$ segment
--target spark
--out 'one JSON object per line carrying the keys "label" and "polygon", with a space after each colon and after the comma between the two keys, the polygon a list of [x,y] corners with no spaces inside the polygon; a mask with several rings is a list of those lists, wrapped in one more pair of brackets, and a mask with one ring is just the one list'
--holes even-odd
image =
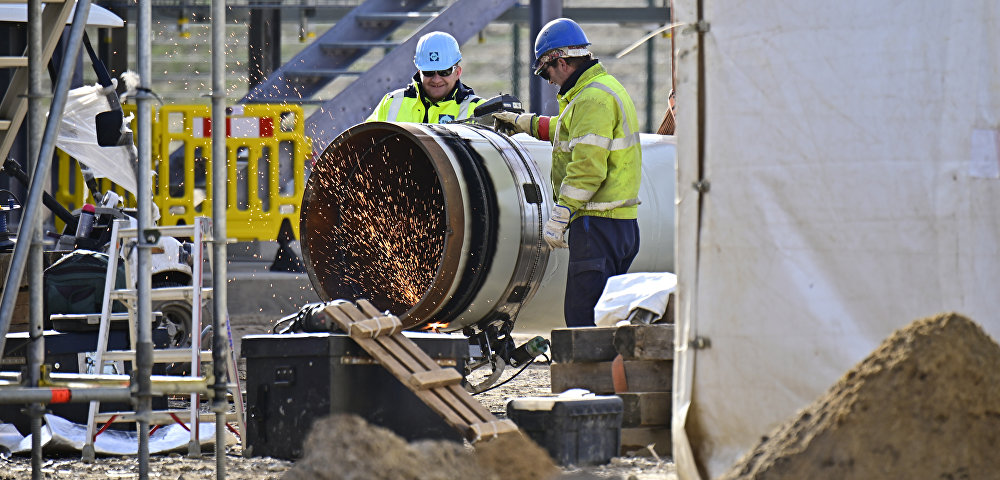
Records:
{"label": "spark", "polygon": [[395,145],[376,145],[372,138],[372,146],[348,145],[324,153],[314,168],[313,180],[316,184],[313,191],[318,193],[317,212],[309,212],[322,220],[327,231],[314,237],[323,239],[326,250],[311,256],[329,259],[322,266],[324,274],[337,289],[332,295],[383,299],[404,311],[417,304],[433,283],[443,253],[445,225],[443,195],[440,183],[427,160]]}

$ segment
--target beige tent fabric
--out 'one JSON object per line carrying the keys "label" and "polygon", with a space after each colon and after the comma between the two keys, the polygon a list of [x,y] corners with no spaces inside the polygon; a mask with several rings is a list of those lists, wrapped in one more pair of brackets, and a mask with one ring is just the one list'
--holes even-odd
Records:
{"label": "beige tent fabric", "polygon": [[693,25],[701,2],[708,31],[682,27],[676,36],[678,102],[687,113],[677,118],[678,187],[677,214],[678,333],[674,396],[674,453],[681,478],[716,478],[770,431],[824,393],[841,375],[873,351],[891,332],[915,319],[954,310],[980,322],[990,335],[1000,338],[1000,297],[995,292],[1000,276],[1000,76],[1000,4],[987,0],[888,2],[810,0],[806,2],[675,0],[675,21]]}

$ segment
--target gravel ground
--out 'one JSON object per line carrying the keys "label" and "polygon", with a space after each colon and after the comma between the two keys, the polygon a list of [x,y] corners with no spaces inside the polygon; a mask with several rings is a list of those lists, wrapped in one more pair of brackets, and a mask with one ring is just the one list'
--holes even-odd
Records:
{"label": "gravel ground", "polygon": [[[655,480],[676,480],[676,475],[672,459],[636,456],[614,458],[609,464],[583,468],[563,467],[564,478],[587,479]],[[92,463],[84,463],[75,455],[56,457],[45,455],[41,478],[87,480],[113,478],[138,478],[138,463],[136,457],[103,457]],[[475,397],[499,417],[504,417],[507,399],[527,396],[550,395],[549,363],[539,361],[533,364],[512,380],[492,390],[480,394]],[[216,458],[210,452],[194,459],[180,454],[154,455],[150,457],[149,478],[187,480],[216,478]],[[256,480],[280,479],[292,467],[294,462],[266,457],[243,458],[241,444],[227,447],[225,479]],[[31,458],[26,455],[2,455],[0,459],[0,480],[31,478]],[[263,333],[262,328],[240,327],[242,334]],[[508,369],[504,373],[501,382],[516,371]],[[534,335],[525,335],[517,338],[518,344]],[[477,381],[477,374],[483,375],[487,372],[474,372],[472,381]]]}

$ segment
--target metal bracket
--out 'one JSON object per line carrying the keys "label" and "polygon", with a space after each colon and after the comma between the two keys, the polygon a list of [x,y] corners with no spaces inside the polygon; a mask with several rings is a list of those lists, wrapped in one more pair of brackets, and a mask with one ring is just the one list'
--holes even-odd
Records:
{"label": "metal bracket", "polygon": [[700,193],[704,194],[710,192],[710,182],[706,179],[701,179],[692,183],[693,188]]}
{"label": "metal bracket", "polygon": [[689,342],[689,347],[696,350],[707,349],[711,347],[711,340],[707,337],[697,336]]}
{"label": "metal bracket", "polygon": [[161,234],[160,230],[156,229],[144,229],[143,232],[143,238],[147,244],[155,244],[161,239]]}
{"label": "metal bracket", "polygon": [[702,34],[710,32],[710,23],[703,19],[695,23],[689,24],[681,31],[685,34],[694,33],[700,33]]}

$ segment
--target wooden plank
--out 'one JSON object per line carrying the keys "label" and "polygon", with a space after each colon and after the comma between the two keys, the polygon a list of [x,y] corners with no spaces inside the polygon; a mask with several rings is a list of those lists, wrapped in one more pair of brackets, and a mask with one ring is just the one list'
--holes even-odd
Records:
{"label": "wooden plank", "polygon": [[427,371],[415,373],[410,377],[410,386],[419,390],[426,390],[454,384],[460,384],[464,378],[457,370],[451,369],[438,369],[440,370]]}
{"label": "wooden plank", "polygon": [[[372,339],[359,339],[355,341],[371,355],[375,358],[404,385],[409,385],[409,378],[412,374],[412,370],[402,363],[379,342]],[[446,401],[442,399],[436,390],[415,390],[414,394],[443,417],[448,424],[463,430],[473,417],[450,407]]]}
{"label": "wooden plank", "polygon": [[[559,393],[572,388],[582,388],[598,394],[614,394],[611,370],[612,362],[590,362],[588,363],[553,363],[550,368],[552,393]],[[670,392],[672,385],[672,373],[673,362],[669,360],[632,360],[624,362],[629,392]]]}
{"label": "wooden plank", "polygon": [[[405,365],[413,372],[438,370],[440,366],[424,352],[411,341],[401,334],[397,334],[389,337],[376,337],[375,342],[380,345],[395,359]],[[457,393],[448,387],[429,390],[430,394],[434,395],[441,401],[449,405],[468,424],[483,420],[482,415],[460,398],[456,397]],[[409,380],[401,378],[402,383],[407,384]],[[468,396],[467,392],[460,390],[463,395]],[[476,400],[476,405],[481,406]]]}
{"label": "wooden plank", "polygon": [[348,334],[353,338],[360,336],[371,338],[384,335],[392,335],[402,330],[402,325],[400,320],[394,316],[380,316],[355,322],[351,325]]}
{"label": "wooden plank", "polygon": [[[441,400],[450,405],[464,418],[468,419],[469,424],[485,422],[495,419],[494,415],[459,385],[453,384],[440,389],[432,390]],[[404,360],[408,362],[415,362],[428,370],[440,368],[434,360],[403,335],[394,335],[386,338],[380,338],[379,342],[385,345],[399,357],[408,356]],[[383,314],[366,300],[360,300],[356,303],[364,314],[375,316]]]}
{"label": "wooden plank", "polygon": [[[385,368],[405,385],[409,385],[409,378],[413,371],[410,365],[405,364],[386,348],[382,341],[386,340],[385,336],[377,339],[365,338],[353,339]],[[441,415],[449,425],[464,431],[469,422],[468,418],[447,405],[432,389],[431,391],[415,391],[416,395],[429,406]],[[351,315],[356,314],[349,309],[341,308],[347,304],[327,306],[323,311],[330,315],[333,321],[339,325],[346,331],[354,320]]]}
{"label": "wooden plank", "polygon": [[494,418],[496,417],[481,403],[474,397],[471,396],[465,389],[458,385],[447,386],[447,389],[456,400],[461,402],[470,410],[475,413],[478,418],[483,421]]}
{"label": "wooden plank", "polygon": [[551,331],[552,360],[559,363],[580,362],[593,362],[610,361],[617,355],[613,341],[616,327],[586,327],[582,328],[573,328],[555,329]]}
{"label": "wooden plank", "polygon": [[651,325],[627,325],[619,327],[614,334],[613,343],[615,350],[626,360],[672,360],[674,356],[674,324],[653,324]]}
{"label": "wooden plank", "polygon": [[638,392],[636,393],[621,393],[617,394],[623,401],[623,414],[622,427],[654,426],[669,427],[671,423],[672,392]]}
{"label": "wooden plank", "polygon": [[[500,422],[480,403],[459,386],[462,378],[460,373],[449,369],[451,373],[444,373],[438,363],[400,332],[391,334],[372,337],[361,335],[351,338],[429,406],[472,441],[509,430],[510,425]],[[317,314],[329,315],[331,324],[335,323],[345,331],[351,331],[352,327],[373,318],[386,317],[367,301],[359,300],[357,306],[349,302],[335,302]]]}
{"label": "wooden plank", "polygon": [[637,428],[622,428],[621,433],[621,452],[623,456],[627,455],[642,456],[652,456],[651,450],[655,451],[656,455],[667,457],[672,456],[672,448],[671,429],[663,427],[641,427]]}
{"label": "wooden plank", "polygon": [[490,421],[473,424],[468,427],[473,434],[474,441],[485,440],[501,436],[502,435],[517,433],[519,429],[515,423],[508,419],[500,420],[494,419]]}

